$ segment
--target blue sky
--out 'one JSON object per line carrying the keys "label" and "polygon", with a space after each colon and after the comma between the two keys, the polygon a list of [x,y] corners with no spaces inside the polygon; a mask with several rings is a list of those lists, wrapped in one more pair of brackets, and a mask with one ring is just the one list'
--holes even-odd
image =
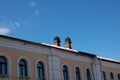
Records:
{"label": "blue sky", "polygon": [[120,60],[120,56],[118,56],[120,53],[120,0],[0,0],[0,34],[1,34],[18,38],[36,42],[42,42],[50,44],[53,44],[53,38],[58,35],[61,39],[61,46],[64,47],[64,40],[66,37],[70,37],[72,41],[72,47],[73,49],[82,51],[90,53],[109,58]]}

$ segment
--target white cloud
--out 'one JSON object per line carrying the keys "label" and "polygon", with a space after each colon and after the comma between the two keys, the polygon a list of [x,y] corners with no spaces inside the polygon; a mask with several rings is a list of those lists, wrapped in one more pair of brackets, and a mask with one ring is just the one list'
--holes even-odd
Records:
{"label": "white cloud", "polygon": [[9,34],[13,32],[19,28],[21,27],[21,20],[19,19],[14,20],[10,19],[11,20],[1,19],[0,17],[0,34],[5,35]]}
{"label": "white cloud", "polygon": [[8,20],[4,20],[6,21],[1,21],[0,23],[0,27],[1,27],[4,28],[2,27],[12,29],[20,28],[20,21],[16,20],[17,21]]}
{"label": "white cloud", "polygon": [[30,6],[32,7],[36,6],[36,2],[31,2]]}
{"label": "white cloud", "polygon": [[5,35],[10,33],[12,31],[8,28],[2,27],[0,29],[0,34]]}

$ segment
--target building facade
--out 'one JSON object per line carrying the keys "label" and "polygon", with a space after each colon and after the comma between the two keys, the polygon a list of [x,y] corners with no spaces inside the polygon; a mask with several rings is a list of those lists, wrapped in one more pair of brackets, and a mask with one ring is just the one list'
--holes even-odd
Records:
{"label": "building facade", "polygon": [[110,59],[102,57],[100,57],[96,55],[80,51],[74,50],[73,50],[71,46],[71,42],[70,38],[66,38],[65,41],[66,46],[65,48],[60,46],[60,39],[59,37],[55,37],[54,40],[54,45],[43,43],[38,43],[24,40],[16,38],[0,35],[0,80],[120,80],[120,61]]}

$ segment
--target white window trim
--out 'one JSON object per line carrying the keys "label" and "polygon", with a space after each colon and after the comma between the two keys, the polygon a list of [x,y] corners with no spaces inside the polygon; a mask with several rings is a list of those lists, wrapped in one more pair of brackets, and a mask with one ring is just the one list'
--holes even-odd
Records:
{"label": "white window trim", "polygon": [[66,63],[64,63],[61,67],[62,76],[62,80],[64,80],[63,75],[63,66],[66,65],[68,69],[68,76],[69,80],[71,80],[72,76],[71,78],[71,71],[70,66]]}
{"label": "white window trim", "polygon": [[110,72],[110,80],[111,80],[111,73],[113,74],[114,80],[116,80],[116,78],[114,73],[115,72]]}
{"label": "white window trim", "polygon": [[104,79],[103,71],[105,72],[106,80],[108,80],[107,77],[108,79],[107,75],[107,72],[105,70],[102,70],[102,76],[103,78],[101,79],[105,80]]}
{"label": "white window trim", "polygon": [[77,66],[79,68],[80,76],[81,80],[84,80],[82,76],[82,71],[81,67],[80,67],[77,65],[75,65],[74,68],[74,79],[76,80],[76,75],[75,70]]}
{"label": "white window trim", "polygon": [[30,61],[27,57],[23,56],[22,56],[18,58],[17,63],[17,79],[19,80],[19,61],[22,59],[26,60],[27,65],[27,69],[28,73],[27,71],[28,77],[32,78],[30,70]]}
{"label": "white window trim", "polygon": [[48,74],[47,70],[48,71],[46,62],[44,60],[38,59],[35,64],[36,76],[36,80],[38,80],[37,69],[37,64],[38,62],[42,62],[44,66],[44,71],[45,75],[44,73],[46,80],[48,80],[48,76],[47,72]]}
{"label": "white window trim", "polygon": [[0,53],[0,56],[2,56],[6,58],[7,62],[7,74],[10,76],[10,80],[11,80],[12,73],[11,72],[12,70],[11,65],[11,61],[10,57],[6,54],[4,53]]}
{"label": "white window trim", "polygon": [[118,74],[120,74],[120,72],[118,72],[117,75],[117,79],[115,80],[118,80]]}
{"label": "white window trim", "polygon": [[91,80],[93,80],[93,78],[92,69],[88,67],[85,68],[85,72],[86,80],[87,80],[86,70],[89,69],[90,71]]}

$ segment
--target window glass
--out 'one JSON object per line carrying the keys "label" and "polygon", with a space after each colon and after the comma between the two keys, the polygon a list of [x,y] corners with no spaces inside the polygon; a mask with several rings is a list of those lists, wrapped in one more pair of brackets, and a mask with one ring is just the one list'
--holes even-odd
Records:
{"label": "window glass", "polygon": [[78,67],[77,68],[76,66],[75,71],[76,80],[81,80],[80,75],[80,71]]}
{"label": "window glass", "polygon": [[0,56],[0,73],[1,75],[6,74],[7,74],[7,60],[4,58],[6,57]]}
{"label": "window glass", "polygon": [[114,80],[114,76],[112,72],[110,73],[111,79],[112,80]]}
{"label": "window glass", "polygon": [[118,73],[118,80],[120,80],[120,73]]}
{"label": "window glass", "polygon": [[68,75],[68,69],[66,65],[64,65],[63,68],[63,79],[65,80],[69,80]]}
{"label": "window glass", "polygon": [[44,66],[42,62],[38,62],[37,67],[37,72],[38,78],[44,78],[45,77],[44,74]]}
{"label": "window glass", "polygon": [[107,80],[107,79],[105,71],[103,71],[103,80]]}
{"label": "window glass", "polygon": [[19,62],[19,76],[22,77],[27,76],[27,64],[25,60],[23,59],[22,58]]}
{"label": "window glass", "polygon": [[91,74],[90,69],[87,69],[86,72],[87,80],[91,80]]}

